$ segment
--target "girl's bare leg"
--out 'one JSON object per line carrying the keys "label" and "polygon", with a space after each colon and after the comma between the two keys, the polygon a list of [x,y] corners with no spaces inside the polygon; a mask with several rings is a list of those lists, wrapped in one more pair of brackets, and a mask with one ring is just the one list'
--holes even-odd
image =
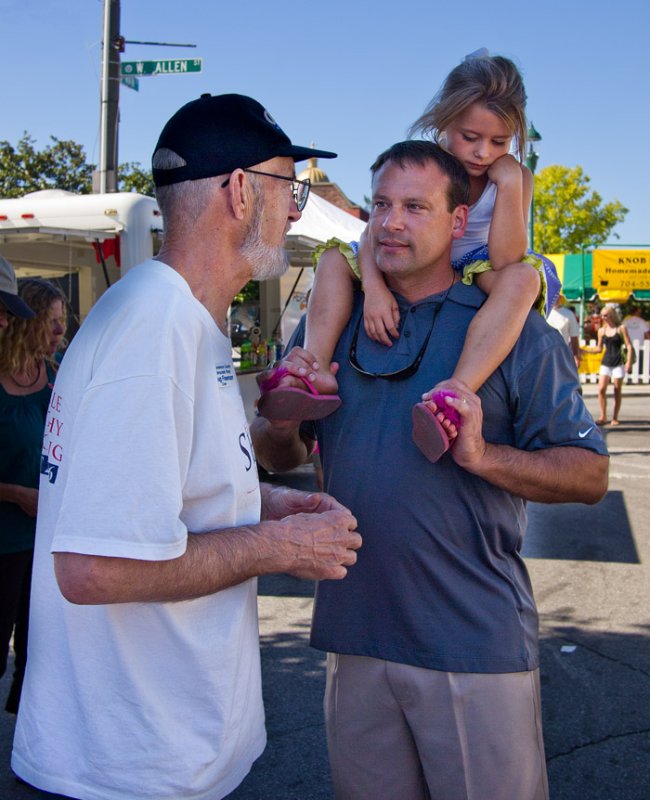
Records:
{"label": "girl's bare leg", "polygon": [[324,252],[320,259],[315,273],[313,286],[309,300],[307,316],[304,348],[315,356],[314,368],[316,377],[315,386],[320,393],[336,393],[338,385],[331,369],[331,362],[336,345],[352,313],[354,275],[345,259],[337,249],[333,248]]}
{"label": "girl's bare leg", "polygon": [[490,271],[479,275],[476,279],[480,288],[489,295],[469,327],[462,352],[452,377],[467,385],[473,392],[477,391],[510,353],[521,333],[528,315],[537,298],[540,288],[540,277],[534,267],[523,263],[509,265],[498,271]]}
{"label": "girl's bare leg", "polygon": [[[331,362],[335,347],[352,311],[354,275],[347,262],[337,249],[330,249],[321,256],[311,292],[306,321],[305,344],[298,359],[285,359],[283,363],[284,373],[274,370],[268,377],[258,378],[261,394],[257,407],[260,415],[273,420],[302,420],[319,419],[332,413],[339,407],[341,402],[337,395],[338,385],[335,375],[338,367]],[[314,387],[305,387],[305,378]]]}
{"label": "girl's bare leg", "polygon": [[614,409],[612,419],[613,424],[619,422],[619,414],[621,406],[622,400],[622,396],[623,380],[618,378],[613,380],[614,390]]}
{"label": "girl's bare leg", "polygon": [[599,376],[598,389],[598,398],[600,415],[597,424],[604,424],[607,420],[606,411],[607,401],[606,394],[609,381],[609,377],[606,375]]}

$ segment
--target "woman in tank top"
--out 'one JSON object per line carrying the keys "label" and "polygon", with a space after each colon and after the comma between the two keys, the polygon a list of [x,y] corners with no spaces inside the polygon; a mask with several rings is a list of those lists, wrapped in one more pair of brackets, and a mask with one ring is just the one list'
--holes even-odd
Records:
{"label": "woman in tank top", "polygon": [[[631,343],[626,328],[620,324],[620,318],[614,309],[606,306],[601,313],[602,325],[598,331],[598,341],[597,352],[604,352],[599,374],[598,394],[600,414],[596,424],[603,425],[609,424],[606,414],[607,399],[606,395],[608,386],[611,380],[614,386],[614,408],[611,424],[618,425],[622,396],[622,388],[625,374],[631,370],[633,353]],[[624,359],[623,350],[624,345],[627,349],[627,357]]]}

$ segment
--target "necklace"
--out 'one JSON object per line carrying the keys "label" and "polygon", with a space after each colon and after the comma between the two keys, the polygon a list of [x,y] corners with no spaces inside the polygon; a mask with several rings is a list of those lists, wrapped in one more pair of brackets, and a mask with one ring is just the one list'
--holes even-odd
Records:
{"label": "necklace", "polygon": [[35,362],[37,368],[35,378],[29,383],[20,383],[13,375],[9,377],[15,385],[21,388],[30,388],[34,386],[38,381],[40,377],[41,373],[42,362],[38,361],[39,362]]}

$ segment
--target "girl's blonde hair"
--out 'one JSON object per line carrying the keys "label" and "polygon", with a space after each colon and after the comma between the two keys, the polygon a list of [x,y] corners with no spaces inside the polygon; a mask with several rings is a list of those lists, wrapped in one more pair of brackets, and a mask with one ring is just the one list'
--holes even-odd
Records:
{"label": "girl's blonde hair", "polygon": [[606,311],[610,314],[615,327],[619,327],[621,324],[621,318],[617,310],[612,306],[606,305],[601,312],[601,318],[603,313]]}
{"label": "girl's blonde hair", "polygon": [[67,299],[63,291],[49,281],[38,278],[27,278],[19,281],[18,294],[36,314],[32,319],[26,319],[10,316],[8,326],[0,336],[0,375],[10,375],[22,371],[36,360],[45,358],[56,367],[56,363],[49,353],[50,331],[49,309],[54,301],[61,300],[63,308],[63,326],[67,321]]}
{"label": "girl's blonde hair", "polygon": [[520,161],[524,161],[527,125],[525,116],[526,94],[521,75],[512,61],[502,56],[479,55],[468,57],[449,73],[441,88],[418,119],[413,124],[409,130],[409,136],[419,133],[431,135],[436,143],[452,121],[474,103],[479,103],[504,121],[512,132],[516,152]]}

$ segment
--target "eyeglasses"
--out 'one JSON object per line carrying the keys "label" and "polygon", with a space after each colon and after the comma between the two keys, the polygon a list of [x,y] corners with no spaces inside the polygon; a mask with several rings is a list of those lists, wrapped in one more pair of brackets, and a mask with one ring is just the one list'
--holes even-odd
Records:
{"label": "eyeglasses", "polygon": [[[310,191],[310,178],[299,180],[285,176],[251,169],[243,169],[243,171],[254,174],[269,177],[280,179],[288,181],[292,184],[291,189],[294,202],[299,212],[303,210],[307,202]],[[221,184],[221,188],[225,188],[230,183],[230,176]]]}
{"label": "eyeglasses", "polygon": [[356,324],[350,347],[349,356],[349,363],[356,371],[368,377],[381,378],[391,381],[403,380],[412,376],[417,372],[425,354],[426,349],[433,330],[434,324],[442,303],[434,308],[430,327],[422,345],[413,362],[408,366],[395,372],[385,373],[380,373],[367,371],[359,364],[356,353],[359,330],[363,315],[360,316]]}

